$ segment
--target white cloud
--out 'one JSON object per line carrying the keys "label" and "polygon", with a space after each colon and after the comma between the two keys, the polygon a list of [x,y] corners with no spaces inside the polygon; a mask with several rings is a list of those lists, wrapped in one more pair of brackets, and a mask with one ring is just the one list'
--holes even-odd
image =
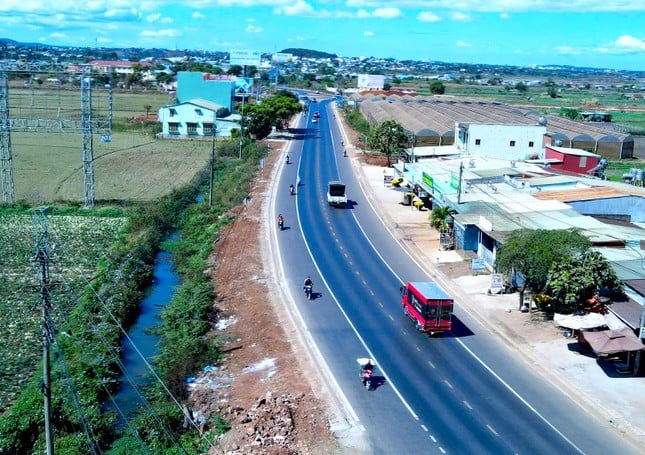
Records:
{"label": "white cloud", "polygon": [[387,19],[391,19],[402,16],[402,12],[399,8],[391,7],[386,8],[379,8],[374,10],[372,14],[375,18],[376,17]]}
{"label": "white cloud", "polygon": [[459,40],[454,44],[458,47],[472,47],[472,44],[464,41]]}
{"label": "white cloud", "polygon": [[202,13],[198,11],[196,11],[192,13],[191,17],[195,19],[204,19],[206,16]]}
{"label": "white cloud", "polygon": [[369,37],[374,36],[374,32],[367,30],[363,32],[363,36]]}
{"label": "white cloud", "polygon": [[146,17],[146,21],[152,23],[159,21],[161,17],[161,14],[159,13],[154,13],[156,14],[151,14]]}
{"label": "white cloud", "polygon": [[161,30],[145,30],[140,32],[139,36],[146,38],[172,38],[177,37],[182,35],[181,31],[174,29],[165,29]]}
{"label": "white cloud", "polygon": [[359,18],[370,18],[371,16],[371,15],[367,10],[363,9],[358,9],[360,10],[356,11],[356,17]]}
{"label": "white cloud", "polygon": [[581,49],[575,48],[568,46],[556,46],[555,49],[556,52],[563,55],[580,55],[584,53]]}
{"label": "white cloud", "polygon": [[506,13],[502,13],[498,16],[502,19],[510,19],[510,15]]}
{"label": "white cloud", "polygon": [[435,23],[440,22],[441,22],[441,17],[429,11],[422,11],[424,12],[420,12],[417,16],[417,20],[421,22]]}
{"label": "white cloud", "polygon": [[615,44],[617,48],[629,51],[636,51],[638,52],[645,51],[645,40],[636,38],[632,36],[628,35],[623,35],[616,40]]}
{"label": "white cloud", "polygon": [[[274,13],[279,14],[283,14],[289,16],[312,15],[314,14],[314,10],[312,6],[306,2],[302,0],[298,0],[294,3],[283,6],[279,6],[274,9]],[[254,3],[256,4],[252,6],[257,6],[257,2],[251,1],[252,5]],[[277,3],[283,3],[278,1]]]}
{"label": "white cloud", "polygon": [[257,27],[253,25],[248,25],[245,29],[246,32],[249,33],[259,33],[263,32],[263,28],[261,27]]}
{"label": "white cloud", "polygon": [[469,22],[471,19],[470,15],[466,14],[467,13],[456,12],[452,12],[450,15],[451,20],[459,22]]}

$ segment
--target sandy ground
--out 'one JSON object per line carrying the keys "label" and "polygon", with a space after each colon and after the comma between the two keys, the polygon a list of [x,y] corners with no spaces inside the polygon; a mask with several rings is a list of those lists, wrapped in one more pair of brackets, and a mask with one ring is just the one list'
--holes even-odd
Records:
{"label": "sandy ground", "polygon": [[[210,453],[245,454],[364,454],[359,433],[350,428],[337,429],[338,415],[334,392],[318,381],[312,361],[311,347],[297,329],[287,296],[280,286],[280,272],[273,262],[270,207],[271,187],[284,154],[285,141],[272,141],[265,168],[253,187],[248,204],[238,209],[238,219],[216,242],[212,259],[220,321],[213,332],[226,360],[199,375],[192,386],[192,407],[197,420],[216,409],[231,423],[231,430],[222,437]],[[403,206],[400,190],[383,185],[383,167],[366,164],[354,137],[345,128],[344,137],[348,152],[370,201],[394,237],[430,272],[438,274],[446,281],[458,304],[487,322],[491,333],[502,338],[531,367],[576,398],[585,409],[612,425],[625,436],[645,445],[645,424],[642,411],[645,407],[645,381],[640,377],[613,375],[592,356],[576,347],[575,340],[564,338],[562,331],[536,312],[522,313],[518,311],[518,295],[487,295],[491,276],[470,271],[470,257],[440,249],[437,232],[429,228],[427,220],[429,212]]]}

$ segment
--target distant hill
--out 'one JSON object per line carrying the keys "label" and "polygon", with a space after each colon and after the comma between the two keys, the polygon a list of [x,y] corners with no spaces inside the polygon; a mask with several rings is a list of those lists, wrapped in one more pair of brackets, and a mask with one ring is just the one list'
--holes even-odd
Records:
{"label": "distant hill", "polygon": [[337,58],[337,54],[332,54],[320,51],[312,50],[308,49],[294,48],[288,48],[281,51],[281,53],[288,53],[300,58],[313,58],[317,59],[330,58],[330,59]]}

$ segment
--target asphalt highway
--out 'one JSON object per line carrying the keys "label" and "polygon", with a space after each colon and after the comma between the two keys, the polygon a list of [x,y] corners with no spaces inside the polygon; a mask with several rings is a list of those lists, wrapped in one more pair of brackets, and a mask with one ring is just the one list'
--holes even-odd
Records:
{"label": "asphalt highway", "polygon": [[[400,286],[406,281],[432,280],[393,240],[370,206],[348,158],[344,157],[338,128],[326,102],[321,102],[302,117],[297,139],[289,147],[290,164],[284,165],[277,191],[276,211],[285,217],[285,230],[278,233],[279,249],[288,287],[310,335],[322,356],[320,371],[332,376],[330,386],[343,395],[349,424],[364,430],[370,445],[370,453],[398,454],[421,453],[495,453],[585,454],[633,453],[613,433],[585,414],[564,395],[533,373],[502,344],[456,304],[453,331],[441,336],[431,337],[416,331],[411,321],[404,316],[400,303]],[[326,186],[328,181],[339,179],[347,183],[349,203],[345,209],[326,206]],[[369,392],[359,383],[357,360],[360,356],[376,359],[375,388]],[[301,284],[308,274],[314,281],[314,300],[306,301]],[[314,109],[321,113],[319,122],[310,122]],[[290,197],[288,187],[293,182],[297,193]],[[445,283],[438,282],[450,295],[451,291]]]}

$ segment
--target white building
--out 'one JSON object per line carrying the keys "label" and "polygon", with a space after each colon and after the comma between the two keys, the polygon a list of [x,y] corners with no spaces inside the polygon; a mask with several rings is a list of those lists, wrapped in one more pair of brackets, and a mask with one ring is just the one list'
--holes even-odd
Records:
{"label": "white building", "polygon": [[240,129],[240,117],[237,113],[224,118],[217,118],[216,113],[225,107],[208,101],[199,99],[195,99],[178,104],[161,107],[158,112],[158,119],[162,126],[162,137],[166,138],[173,137],[212,136],[213,132],[213,126],[215,123],[215,132],[217,137],[230,137],[232,129]]}
{"label": "white building", "polygon": [[460,152],[465,155],[484,156],[501,159],[518,161],[536,157],[543,158],[544,154],[543,140],[547,130],[544,125],[518,125],[496,124],[462,123],[458,122],[455,125],[455,145]]}

